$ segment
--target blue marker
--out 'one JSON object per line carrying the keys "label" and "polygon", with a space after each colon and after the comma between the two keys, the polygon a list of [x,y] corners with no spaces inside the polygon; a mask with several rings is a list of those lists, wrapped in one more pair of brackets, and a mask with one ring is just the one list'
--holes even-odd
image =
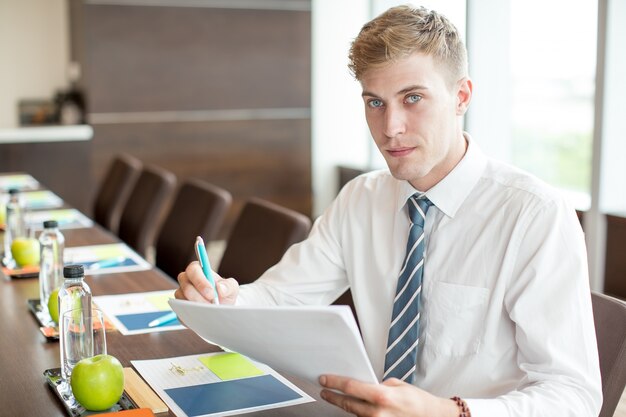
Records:
{"label": "blue marker", "polygon": [[169,323],[177,319],[177,317],[176,313],[172,311],[166,314],[151,321],[148,325],[150,328],[158,326]]}
{"label": "blue marker", "polygon": [[198,260],[201,266],[205,276],[213,288],[215,297],[213,302],[217,305],[219,305],[219,300],[215,282],[212,273],[205,245],[202,238],[198,236],[195,243],[195,249]]}

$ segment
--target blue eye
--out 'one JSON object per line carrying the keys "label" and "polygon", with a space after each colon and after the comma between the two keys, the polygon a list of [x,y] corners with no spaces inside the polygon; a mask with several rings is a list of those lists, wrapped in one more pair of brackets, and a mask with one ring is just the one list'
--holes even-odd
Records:
{"label": "blue eye", "polygon": [[368,101],[368,106],[374,108],[378,108],[383,106],[383,102],[381,100],[377,99],[373,99]]}
{"label": "blue eye", "polygon": [[412,94],[408,96],[407,95],[406,102],[411,104],[416,103],[422,99],[422,97],[416,94]]}

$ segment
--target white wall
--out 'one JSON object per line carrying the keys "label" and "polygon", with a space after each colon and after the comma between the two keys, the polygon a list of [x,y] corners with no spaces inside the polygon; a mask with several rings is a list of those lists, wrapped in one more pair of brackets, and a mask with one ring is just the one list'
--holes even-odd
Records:
{"label": "white wall", "polygon": [[0,0],[0,127],[14,127],[18,125],[17,103],[19,99],[32,98],[52,98],[55,90],[66,87],[66,69],[69,59],[68,16],[66,0]]}
{"label": "white wall", "polygon": [[369,17],[369,3],[362,0],[342,0],[338,1],[320,0],[312,0],[312,105],[312,157],[313,215],[318,216],[335,197],[337,190],[337,173],[336,166],[341,164],[348,165],[363,166],[367,164],[369,142],[360,93],[360,85],[352,78],[347,67],[350,43]]}

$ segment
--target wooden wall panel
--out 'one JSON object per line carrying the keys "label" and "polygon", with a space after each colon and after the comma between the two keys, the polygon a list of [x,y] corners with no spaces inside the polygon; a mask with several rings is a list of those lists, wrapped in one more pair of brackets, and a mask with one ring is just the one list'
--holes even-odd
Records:
{"label": "wooden wall panel", "polygon": [[70,204],[79,209],[86,212],[90,212],[90,195],[92,191],[92,184],[90,180],[91,160],[91,141],[86,141],[72,142],[29,143],[17,144],[0,144],[0,171],[4,172],[21,171],[27,172],[35,177],[46,187],[52,190]]}
{"label": "wooden wall panel", "polygon": [[291,107],[310,107],[310,12],[182,7],[147,7],[87,5],[85,18],[90,101],[92,112],[104,112]]}
{"label": "wooden wall panel", "polygon": [[93,143],[93,178],[102,178],[111,158],[118,152],[128,152],[147,163],[158,165],[176,174],[179,182],[187,178],[200,178],[225,188],[233,194],[235,204],[228,218],[230,224],[235,217],[245,199],[252,196],[261,197],[309,215],[311,211],[311,168],[309,135],[310,120],[272,120],[266,121],[140,124],[96,125]]}
{"label": "wooden wall panel", "polygon": [[191,177],[204,179],[227,189],[233,194],[235,205],[228,218],[227,232],[246,197],[257,196],[294,209],[307,215],[311,215],[311,145],[310,122],[311,10],[245,9],[239,1],[232,7],[177,7],[174,0],[167,6],[133,6],[71,0],[71,17],[77,21],[72,27],[83,33],[72,33],[72,45],[83,52],[73,51],[72,55],[81,59],[84,72],[81,82],[87,92],[90,116],[94,131],[91,180],[95,185],[100,182],[111,158],[118,152],[127,152],[150,164],[154,164],[174,172],[180,181]]}

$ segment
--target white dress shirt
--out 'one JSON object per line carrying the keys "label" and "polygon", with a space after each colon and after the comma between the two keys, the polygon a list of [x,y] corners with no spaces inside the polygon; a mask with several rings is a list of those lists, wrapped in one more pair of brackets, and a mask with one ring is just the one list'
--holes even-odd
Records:
{"label": "white dress shirt", "polygon": [[[469,145],[465,155],[453,171],[425,194],[434,204],[427,212],[425,231],[426,240],[420,327],[421,336],[415,385],[436,395],[447,397],[458,395],[466,400],[474,417],[597,416],[602,402],[601,384],[583,234],[574,211],[554,189],[524,172],[487,158],[466,134]],[[366,350],[378,378],[382,377],[388,332],[398,276],[404,255],[410,222],[405,205],[408,198],[417,191],[406,181],[395,180],[386,169],[362,175],[346,185],[332,204],[315,223],[308,239],[290,248],[281,261],[254,283],[241,287],[238,303],[276,305],[329,305],[349,287],[352,292]]]}

